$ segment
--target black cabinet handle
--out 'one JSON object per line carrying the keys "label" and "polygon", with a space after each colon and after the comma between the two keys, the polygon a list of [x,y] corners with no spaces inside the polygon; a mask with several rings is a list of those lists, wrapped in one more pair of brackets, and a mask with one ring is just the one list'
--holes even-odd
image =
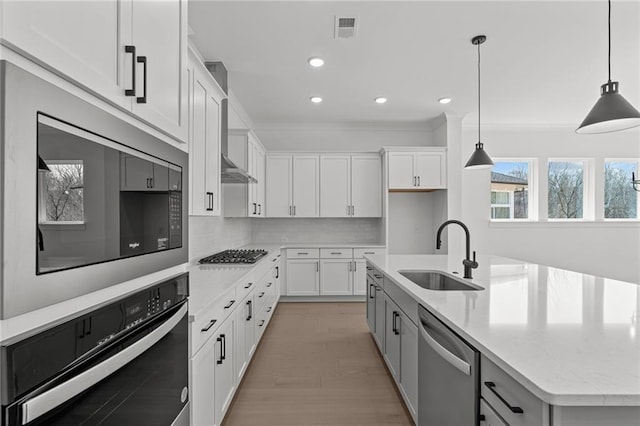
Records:
{"label": "black cabinet handle", "polygon": [[277,266],[275,267],[276,271],[276,275],[275,278],[278,279],[279,277],[279,266]]}
{"label": "black cabinet handle", "polygon": [[206,192],[206,194],[208,198],[208,206],[206,210],[208,211],[212,211],[213,209],[213,193],[211,192]]}
{"label": "black cabinet handle", "polygon": [[261,215],[261,204],[258,204],[258,215]]}
{"label": "black cabinet handle", "polygon": [[246,304],[248,307],[249,312],[247,317],[246,320],[246,321],[250,321],[252,318],[252,302],[250,299]]}
{"label": "black cabinet handle", "polygon": [[154,178],[149,178],[149,182],[150,188],[154,188]]}
{"label": "black cabinet handle", "polygon": [[266,311],[267,313],[271,312],[272,308],[273,307],[268,307]]}
{"label": "black cabinet handle", "polygon": [[382,279],[383,278],[382,276],[378,274],[374,274],[374,277],[378,279]]}
{"label": "black cabinet handle", "polygon": [[136,60],[137,63],[142,63],[143,65],[143,95],[142,97],[138,97],[136,98],[136,102],[140,104],[144,104],[147,103],[147,57],[145,56],[138,56]]}
{"label": "black cabinet handle", "polygon": [[341,252],[331,252],[331,255],[340,255],[343,253]]}
{"label": "black cabinet handle", "polygon": [[266,286],[267,288],[271,287],[273,283],[271,282],[269,282]]}
{"label": "black cabinet handle", "polygon": [[221,334],[222,342],[222,350],[223,348],[222,356],[222,360],[226,360],[226,336],[225,334]]}
{"label": "black cabinet handle", "polygon": [[224,309],[229,309],[235,302],[235,300],[231,300],[228,304],[229,305],[224,306]]}
{"label": "black cabinet handle", "polygon": [[253,213],[254,215],[257,214],[257,205],[256,203],[252,203],[253,205]]}
{"label": "black cabinet handle", "polygon": [[216,338],[216,341],[220,343],[220,356],[216,362],[217,365],[222,364],[224,359],[222,354],[223,350],[222,343],[222,334],[220,337]]}
{"label": "black cabinet handle", "polygon": [[266,320],[261,320],[260,324],[257,326],[262,327],[264,325],[265,321]]}
{"label": "black cabinet handle", "polygon": [[374,269],[372,267],[368,266],[366,268],[367,271],[371,271]]}
{"label": "black cabinet handle", "polygon": [[373,284],[369,284],[369,297],[370,299],[374,299],[375,297],[375,292],[373,293],[372,294],[371,290],[374,286]]}
{"label": "black cabinet handle", "polygon": [[248,282],[250,283],[246,283],[248,284],[244,286],[244,289],[249,289],[253,284],[252,282]]}
{"label": "black cabinet handle", "polygon": [[136,88],[136,50],[135,46],[131,45],[125,45],[125,53],[132,53],[132,89],[125,89],[125,96],[135,96]]}
{"label": "black cabinet handle", "polygon": [[522,408],[517,406],[513,406],[508,403],[496,390],[496,386],[494,382],[488,381],[489,382],[484,382],[485,386],[487,386],[492,393],[513,413],[518,413],[522,414],[524,412]]}
{"label": "black cabinet handle", "polygon": [[217,321],[216,319],[212,319],[208,324],[206,327],[201,329],[201,332],[207,332]]}
{"label": "black cabinet handle", "polygon": [[397,328],[397,325],[396,320],[399,316],[398,312],[394,311],[393,310],[392,330],[396,336],[400,334]]}
{"label": "black cabinet handle", "polygon": [[265,293],[263,292],[261,292],[258,297],[261,298],[263,297]]}

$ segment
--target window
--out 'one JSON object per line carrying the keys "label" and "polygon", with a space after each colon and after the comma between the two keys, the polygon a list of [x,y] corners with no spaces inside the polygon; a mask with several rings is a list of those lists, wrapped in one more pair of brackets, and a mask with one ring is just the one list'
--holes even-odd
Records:
{"label": "window", "polygon": [[84,205],[83,182],[84,175],[83,164],[82,160],[68,161],[45,161],[50,171],[39,171],[39,181],[40,189],[39,209],[40,223],[84,222]]}
{"label": "window", "polygon": [[491,173],[491,219],[529,219],[530,176],[531,166],[531,161],[496,161]]}
{"label": "window", "polygon": [[549,161],[548,166],[548,219],[582,219],[584,206],[584,161]]}
{"label": "window", "polygon": [[632,177],[632,172],[638,174],[638,161],[606,160],[604,164],[604,219],[638,219],[638,194],[633,188],[631,183]]}

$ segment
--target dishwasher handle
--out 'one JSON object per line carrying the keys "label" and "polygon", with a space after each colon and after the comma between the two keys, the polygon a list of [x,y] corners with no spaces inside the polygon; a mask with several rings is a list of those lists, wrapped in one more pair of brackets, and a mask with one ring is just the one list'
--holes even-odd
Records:
{"label": "dishwasher handle", "polygon": [[471,374],[471,368],[470,364],[463,360],[459,358],[441,345],[429,334],[425,327],[425,323],[422,323],[420,329],[420,333],[422,337],[426,342],[438,355],[444,359],[453,366],[464,374],[470,376]]}

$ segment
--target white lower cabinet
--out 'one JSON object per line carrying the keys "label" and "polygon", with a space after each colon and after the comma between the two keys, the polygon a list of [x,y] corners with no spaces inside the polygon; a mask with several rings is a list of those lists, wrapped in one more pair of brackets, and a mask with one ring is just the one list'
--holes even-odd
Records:
{"label": "white lower cabinet", "polygon": [[355,259],[353,262],[353,295],[364,295],[367,293],[366,270],[366,259]]}
{"label": "white lower cabinet", "polygon": [[319,275],[320,261],[317,259],[295,259],[293,260],[287,260],[287,295],[294,296],[302,296],[319,295]]}
{"label": "white lower cabinet", "polygon": [[236,309],[235,320],[236,332],[234,338],[235,343],[234,362],[234,367],[237,383],[240,383],[255,349],[256,343],[255,333],[254,296],[252,292],[250,295],[246,297]]}
{"label": "white lower cabinet", "polygon": [[215,361],[214,370],[214,405],[216,424],[220,424],[224,415],[230,404],[235,391],[236,379],[233,366],[234,352],[234,326],[235,320],[233,316],[227,319],[221,326],[215,337],[214,344]]}
{"label": "white lower cabinet", "polygon": [[196,426],[208,426],[215,425],[215,411],[213,402],[214,398],[214,379],[215,351],[214,345],[215,339],[210,338],[192,358],[191,363],[192,379],[190,395],[192,408],[191,415],[191,425]]}
{"label": "white lower cabinet", "polygon": [[320,259],[320,266],[321,271],[320,280],[320,295],[353,295],[353,278],[352,274],[353,262],[350,258],[348,259]]}
{"label": "white lower cabinet", "polygon": [[492,408],[485,400],[481,398],[480,401],[480,422],[482,426],[509,426]]}

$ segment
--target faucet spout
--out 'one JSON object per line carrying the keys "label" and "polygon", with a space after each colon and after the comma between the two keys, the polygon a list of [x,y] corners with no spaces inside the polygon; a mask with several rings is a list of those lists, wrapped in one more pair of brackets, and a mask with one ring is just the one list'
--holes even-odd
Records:
{"label": "faucet spout", "polygon": [[466,252],[466,256],[462,263],[463,263],[464,267],[464,278],[471,279],[472,277],[472,269],[478,268],[478,264],[476,261],[476,254],[474,250],[473,255],[473,259],[471,259],[470,240],[470,233],[468,227],[462,222],[458,220],[446,220],[438,229],[436,239],[436,248],[440,249],[442,244],[441,240],[441,236],[442,232],[448,225],[452,224],[456,224],[460,226],[464,230],[465,234]]}

